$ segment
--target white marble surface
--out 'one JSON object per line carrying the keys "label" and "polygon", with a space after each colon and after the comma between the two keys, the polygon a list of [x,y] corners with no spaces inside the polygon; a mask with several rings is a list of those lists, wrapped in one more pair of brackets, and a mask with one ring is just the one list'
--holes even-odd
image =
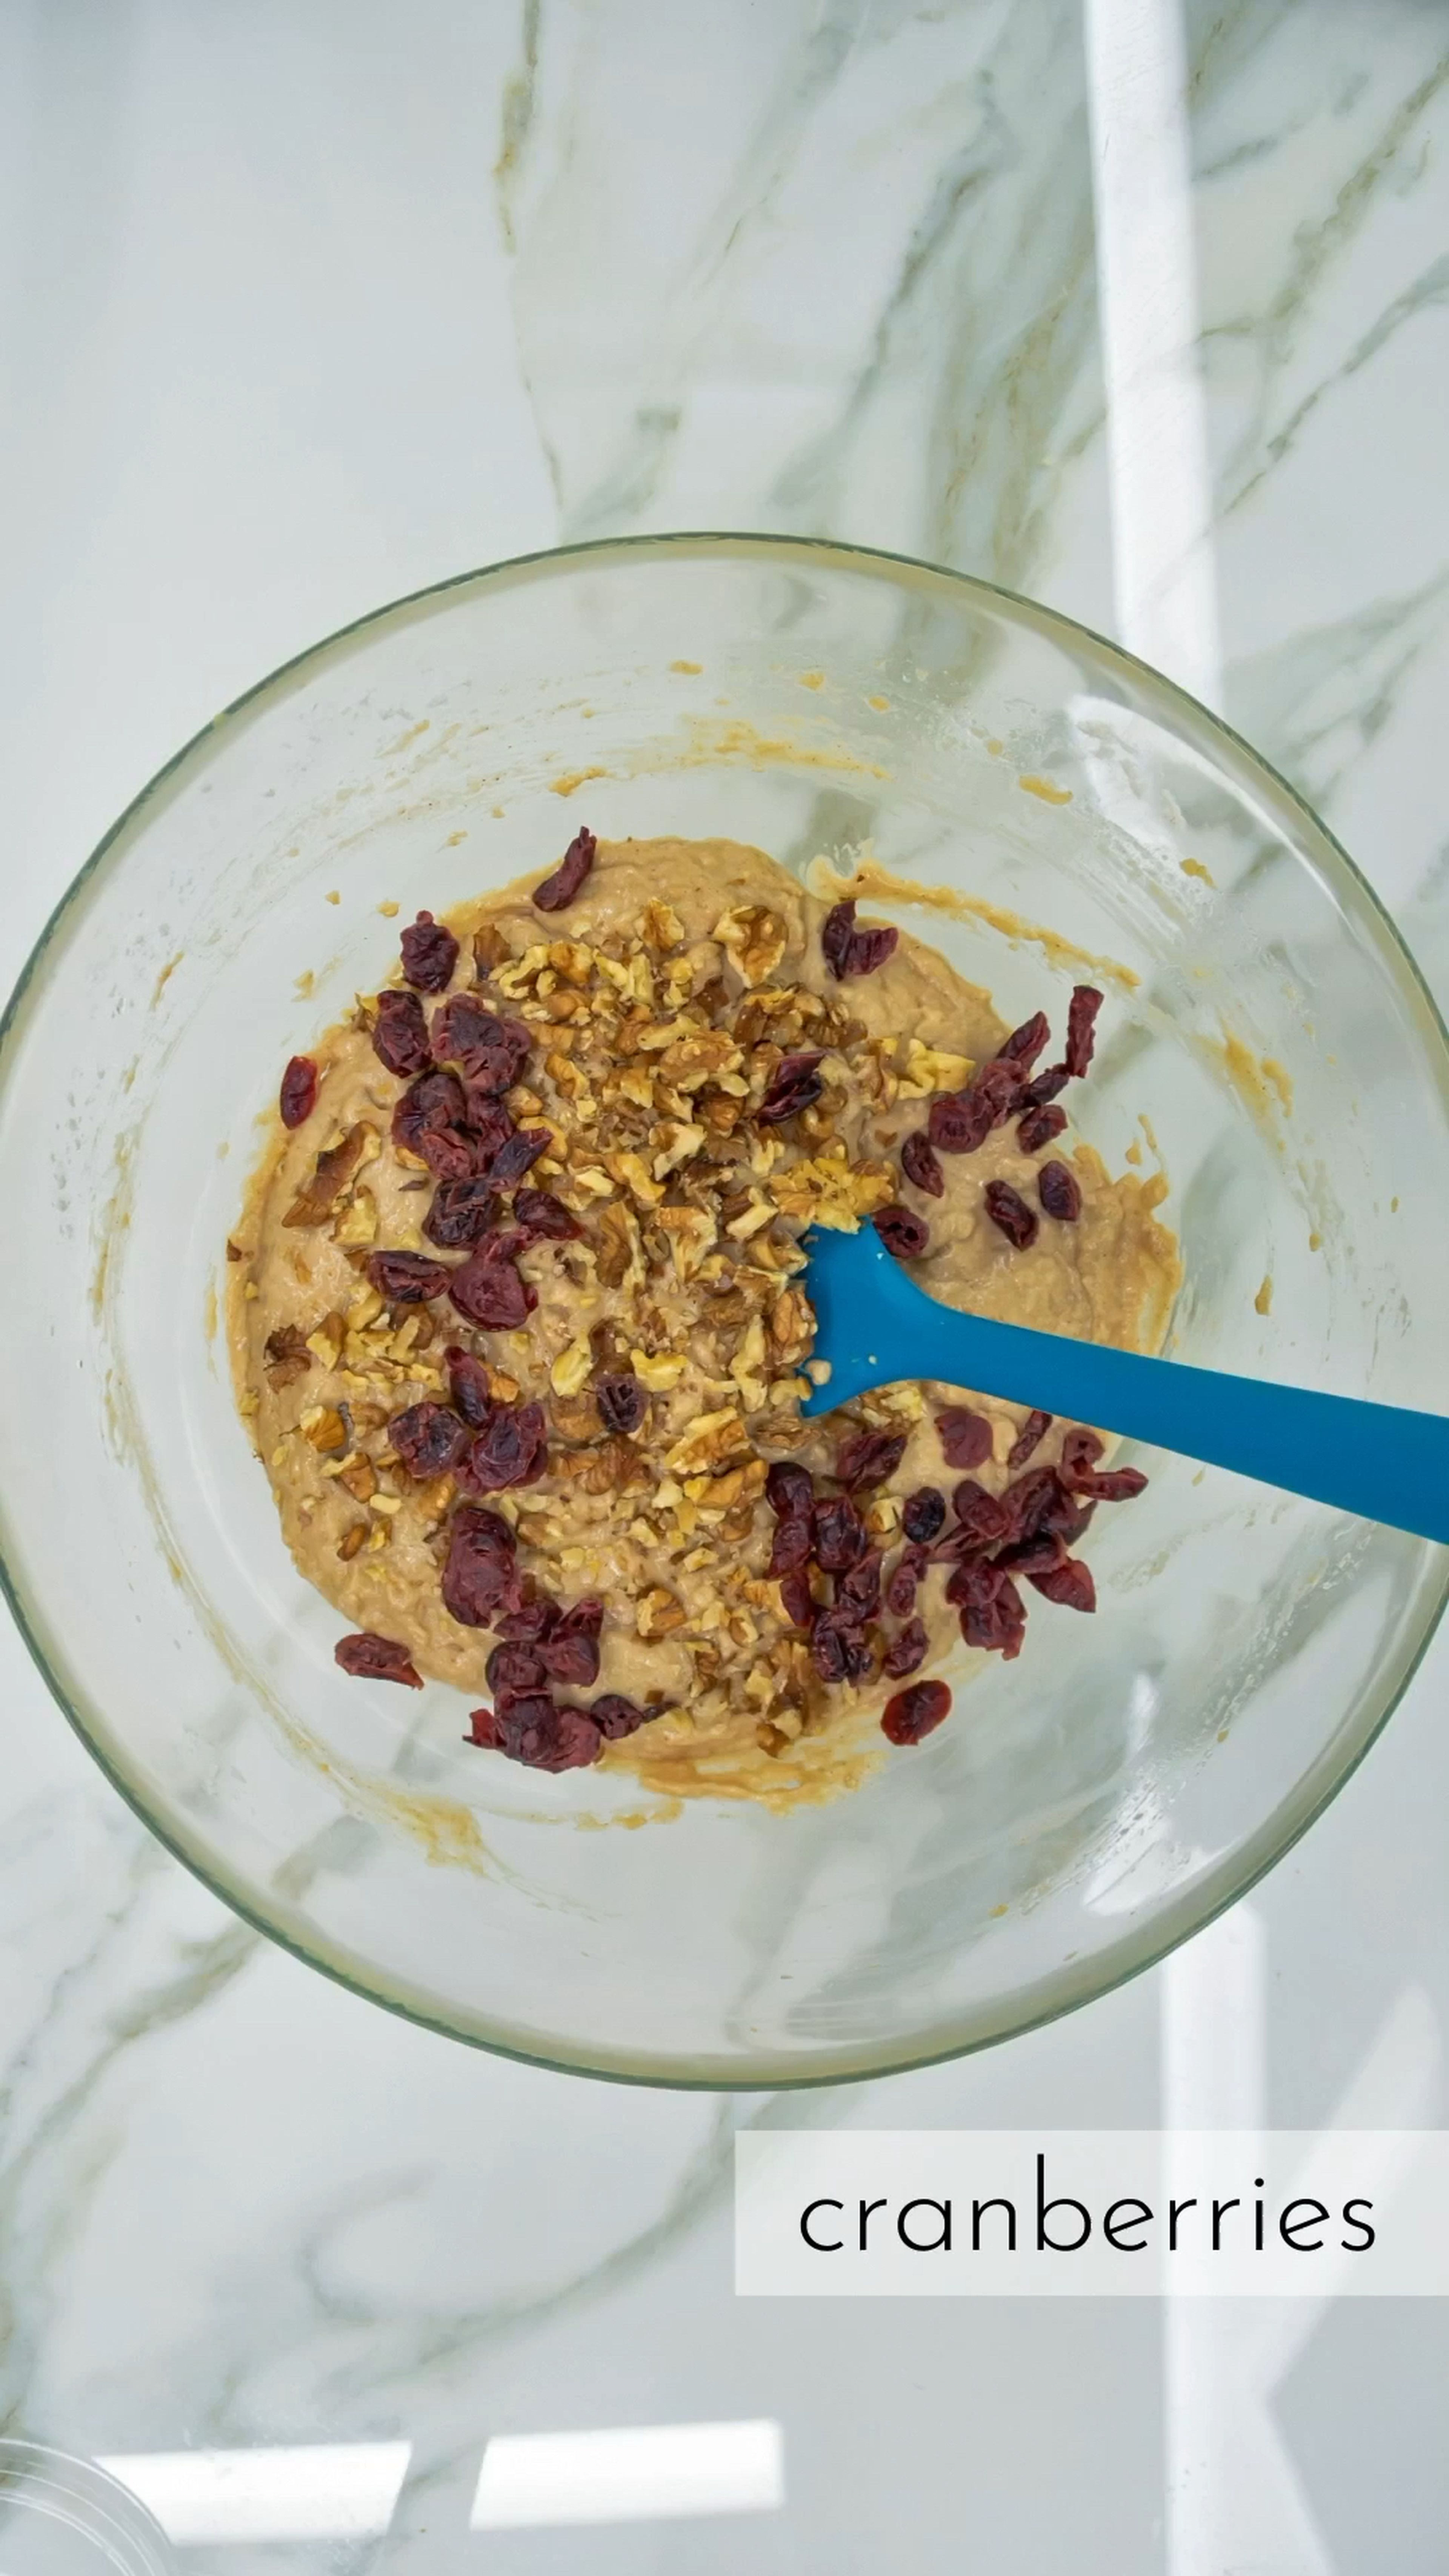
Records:
{"label": "white marble surface", "polygon": [[[4,1],[0,9],[0,266],[4,543],[0,965],[8,982],[86,848],[174,744],[274,661],[378,600],[469,564],[604,530],[699,525],[808,529],[906,549],[987,574],[1140,641],[1158,610],[1129,588],[1132,511],[1156,525],[1155,458],[1132,449],[1130,259],[1099,302],[1095,238],[1123,209],[1103,140],[1123,102],[1088,97],[1081,0],[418,0]],[[386,2538],[187,2552],[197,2567],[825,2570],[985,2568],[997,2576],[1227,2576],[1442,2568],[1449,2496],[1440,2411],[1449,2324],[1433,2305],[1243,2315],[1186,2339],[1147,2304],[757,2308],[729,2292],[728,2139],[739,2120],[1151,2124],[1169,2107],[1224,2121],[1261,2100],[1272,2120],[1444,2120],[1449,1944],[1443,1641],[1367,1765],[1254,1901],[1156,1976],[1005,2053],[804,2104],[635,2094],[494,2063],[384,2017],[258,1941],[151,1844],[74,1742],[7,1629],[0,1811],[0,2265],[4,2428],[91,2455],[408,2439],[412,2465]],[[1449,992],[1442,700],[1449,681],[1449,507],[1441,462],[1449,361],[1449,22],[1432,0],[1189,0],[1188,222],[1145,232],[1200,303],[1201,351],[1178,388],[1212,473],[1206,653],[1229,716],[1319,802]],[[489,2433],[767,2416],[785,2429],[786,2508],[685,2523],[467,2534],[468,2502]],[[1170,0],[1093,0],[1093,74],[1119,38],[1160,43]]]}

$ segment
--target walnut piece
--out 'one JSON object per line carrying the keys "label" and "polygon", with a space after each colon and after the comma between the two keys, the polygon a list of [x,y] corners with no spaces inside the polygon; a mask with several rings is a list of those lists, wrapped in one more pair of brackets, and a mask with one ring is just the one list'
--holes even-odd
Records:
{"label": "walnut piece", "polygon": [[310,1228],[323,1224],[359,1167],[379,1150],[378,1130],[368,1121],[358,1121],[336,1145],[319,1154],[313,1174],[296,1195],[281,1222],[288,1228]]}

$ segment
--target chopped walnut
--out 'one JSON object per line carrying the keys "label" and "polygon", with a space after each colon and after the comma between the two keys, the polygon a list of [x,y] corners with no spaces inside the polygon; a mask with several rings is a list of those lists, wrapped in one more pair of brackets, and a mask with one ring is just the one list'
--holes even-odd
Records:
{"label": "chopped walnut", "polygon": [[337,1143],[319,1154],[312,1176],[297,1193],[281,1221],[288,1228],[308,1228],[322,1225],[359,1168],[377,1154],[381,1147],[377,1128],[367,1121],[357,1122]]}
{"label": "chopped walnut", "polygon": [[661,1587],[655,1587],[645,1592],[636,1609],[636,1632],[645,1642],[653,1642],[684,1627],[686,1620],[685,1610],[675,1594]]}
{"label": "chopped walnut", "polygon": [[748,988],[765,984],[783,959],[788,942],[788,930],[780,916],[765,906],[739,906],[727,912],[715,926],[714,934]]}
{"label": "chopped walnut", "polygon": [[299,1327],[285,1324],[274,1329],[267,1338],[264,1350],[264,1371],[271,1389],[279,1391],[308,1372],[312,1364],[311,1355]]}

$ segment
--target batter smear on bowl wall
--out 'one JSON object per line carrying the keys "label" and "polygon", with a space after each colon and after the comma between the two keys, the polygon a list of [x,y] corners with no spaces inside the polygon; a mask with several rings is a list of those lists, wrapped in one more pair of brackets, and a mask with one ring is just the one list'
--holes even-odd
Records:
{"label": "batter smear on bowl wall", "polygon": [[404,929],[395,978],[280,1072],[277,1124],[228,1247],[235,1382],[299,1569],[350,1622],[336,1655],[346,1672],[411,1688],[432,1677],[469,1694],[468,1739],[480,1756],[556,1771],[603,1762],[663,1791],[787,1801],[844,1786],[889,1746],[913,1747],[951,1711],[939,1665],[965,1645],[1014,1660],[1032,1610],[1093,1612],[1090,1519],[1142,1490],[1140,1472],[1106,1467],[1093,1429],[950,1388],[902,1383],[805,1423],[815,1321],[800,1283],[808,1228],[872,1225],[934,1296],[982,1315],[1155,1353],[1182,1275],[1158,1177],[1113,1176],[1068,1125],[1074,1088],[1090,1073],[1101,993],[1079,985],[1058,1031],[1041,1011],[1015,1030],[932,947],[841,902],[822,904],[764,853],[727,841],[599,841],[583,829],[549,875]]}

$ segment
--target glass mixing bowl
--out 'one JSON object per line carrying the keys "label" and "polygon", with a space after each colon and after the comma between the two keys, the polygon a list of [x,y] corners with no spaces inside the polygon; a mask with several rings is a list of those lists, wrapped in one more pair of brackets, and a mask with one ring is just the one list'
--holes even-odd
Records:
{"label": "glass mixing bowl", "polygon": [[276,672],[177,755],[109,834],[55,915],[13,999],[0,1047],[0,1179],[15,1247],[0,1273],[0,1540],[11,1601],[54,1693],[112,1779],[169,1847],[248,1920],[351,1987],[448,2033],[559,2067],[672,2084],[768,2087],[886,2072],[996,2041],[1101,1993],[1196,1929],[1279,1857],[1349,1774],[1406,1685],[1444,1599],[1444,1552],[1179,1458],[1153,1455],[1148,1497],[1093,1527],[1097,1617],[1036,1616],[1021,1661],[971,1676],[949,1724],[836,1803],[783,1815],[716,1801],[672,1812],[595,1773],[542,1777],[464,1747],[462,1698],[361,1684],[333,1667],[340,1618],[295,1574],[231,1393],[217,1321],[226,1239],[284,1060],[391,969],[402,917],[549,867],[582,820],[604,835],[730,835],[799,868],[866,855],[915,885],[889,908],[995,993],[1008,1022],[1063,1007],[1088,951],[1111,1002],[1079,1124],[1110,1161],[1164,1156],[1187,1271],[1171,1347],[1194,1362],[1433,1409],[1449,1402],[1439,1283],[1449,1170],[1446,1033],[1388,919],[1322,825],[1249,749],[1171,685],[1102,640],[1024,600],[912,562],[804,541],[688,536],[585,547],[479,572],[387,608]]}

